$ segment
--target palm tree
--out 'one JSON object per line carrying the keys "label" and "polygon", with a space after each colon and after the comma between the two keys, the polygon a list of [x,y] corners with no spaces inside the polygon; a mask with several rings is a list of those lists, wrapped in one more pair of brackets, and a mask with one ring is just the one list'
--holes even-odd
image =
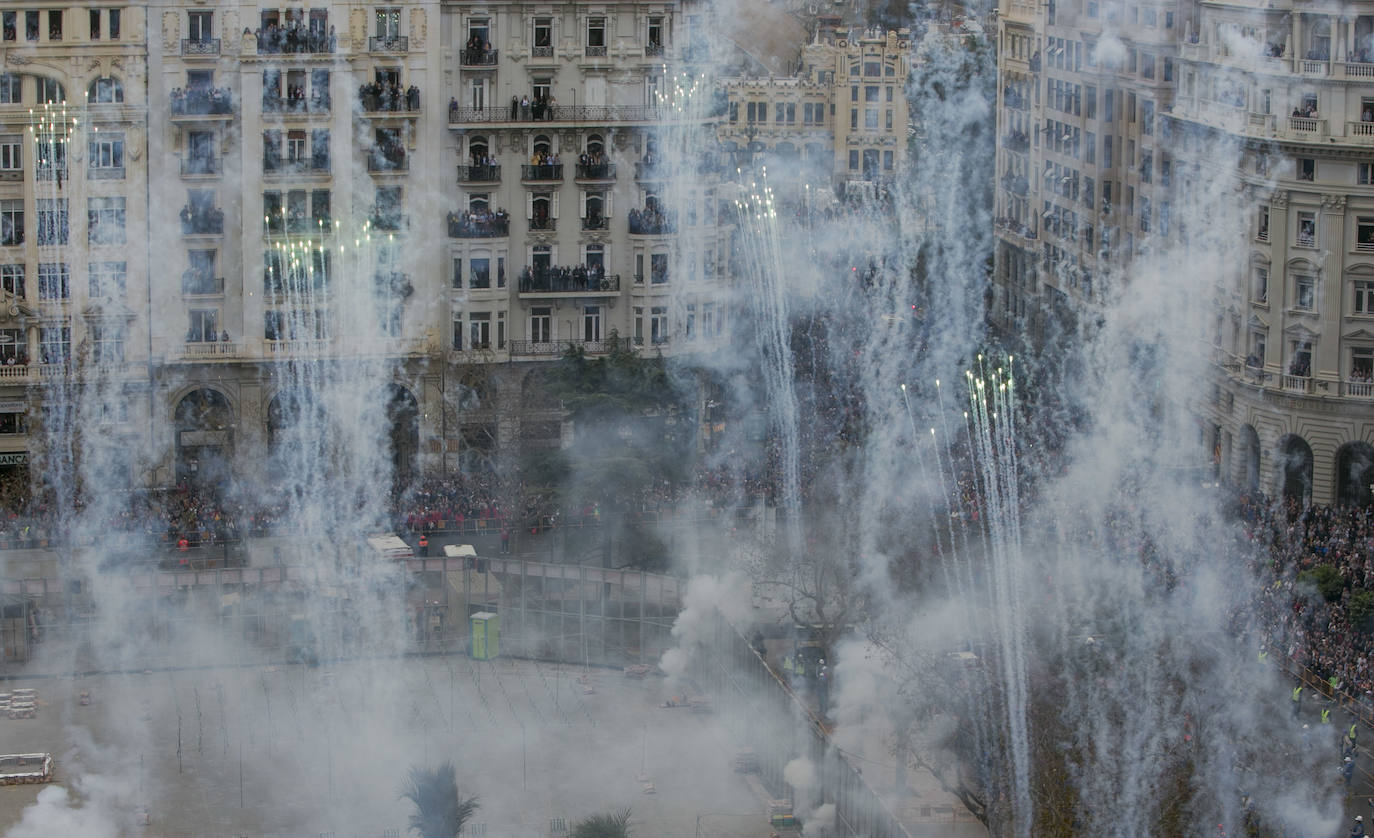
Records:
{"label": "palm tree", "polygon": [[591,816],[575,824],[570,838],[630,838],[629,822],[631,810],[627,808],[620,812],[603,813]]}
{"label": "palm tree", "polygon": [[419,833],[422,838],[453,838],[461,832],[465,824],[480,806],[476,796],[464,799],[460,795],[456,781],[456,770],[452,762],[445,762],[434,770],[412,765],[400,796],[411,801],[417,810],[410,816],[410,829]]}

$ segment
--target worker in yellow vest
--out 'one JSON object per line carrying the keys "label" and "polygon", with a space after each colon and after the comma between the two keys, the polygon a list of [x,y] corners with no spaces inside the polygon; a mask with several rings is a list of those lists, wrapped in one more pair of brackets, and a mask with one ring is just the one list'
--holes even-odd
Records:
{"label": "worker in yellow vest", "polygon": [[1331,711],[1329,707],[1326,707],[1321,710],[1320,721],[1322,725],[1328,725],[1331,723],[1330,716]]}
{"label": "worker in yellow vest", "polygon": [[1299,717],[1301,706],[1301,698],[1303,687],[1300,685],[1293,689],[1291,696],[1293,718],[1296,719]]}
{"label": "worker in yellow vest", "polygon": [[1266,648],[1262,646],[1259,651],[1258,656],[1258,660],[1261,665],[1267,664],[1268,653]]}

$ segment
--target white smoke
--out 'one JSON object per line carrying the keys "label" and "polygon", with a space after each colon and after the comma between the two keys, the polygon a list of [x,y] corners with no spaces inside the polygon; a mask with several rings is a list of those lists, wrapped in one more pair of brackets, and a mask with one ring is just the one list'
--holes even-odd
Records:
{"label": "white smoke", "polygon": [[784,781],[790,786],[799,797],[814,787],[817,779],[817,775],[815,767],[811,760],[805,757],[799,757],[790,761],[785,765],[783,773]]}
{"label": "white smoke", "polygon": [[6,833],[6,838],[48,838],[53,835],[68,838],[114,838],[127,832],[132,819],[127,811],[121,811],[119,801],[128,799],[129,788],[117,779],[95,775],[84,775],[75,780],[76,796],[63,786],[48,786],[38,793],[35,803],[24,810],[22,820]]}
{"label": "white smoke", "polygon": [[704,632],[712,615],[717,613],[736,626],[748,618],[752,610],[751,588],[747,579],[739,573],[730,572],[721,576],[701,575],[690,580],[683,602],[683,609],[675,620],[671,633],[678,642],[678,646],[665,652],[659,661],[659,668],[671,678],[681,677],[685,673],[694,649],[704,638]]}
{"label": "white smoke", "polygon": [[802,832],[803,838],[817,838],[828,833],[834,827],[836,819],[836,806],[832,802],[817,807],[806,820]]}

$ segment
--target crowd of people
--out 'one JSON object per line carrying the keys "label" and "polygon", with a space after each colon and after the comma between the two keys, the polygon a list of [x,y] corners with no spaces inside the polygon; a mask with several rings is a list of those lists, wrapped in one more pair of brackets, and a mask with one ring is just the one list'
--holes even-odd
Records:
{"label": "crowd of people", "polygon": [[[1264,634],[1262,641],[1265,649],[1311,671],[1353,697],[1374,694],[1374,633],[1351,614],[1352,599],[1363,591],[1374,590],[1374,511],[1366,507],[1299,507],[1292,501],[1276,506],[1259,499],[1244,498],[1239,505],[1249,539],[1262,549],[1255,554],[1270,567],[1257,569],[1273,575],[1257,607]],[[1338,598],[1328,602],[1302,574],[1322,566],[1333,567],[1342,582]]]}
{"label": "crowd of people", "polygon": [[460,213],[450,212],[447,218],[450,234],[461,237],[481,237],[505,235],[508,231],[509,213],[503,209],[493,211],[483,208],[478,208]]}
{"label": "crowd of people", "polygon": [[267,27],[254,30],[258,53],[263,54],[296,53],[331,53],[336,51],[337,43],[335,28],[331,25],[327,32],[318,27],[308,27],[302,21],[291,20],[284,26],[271,22]]}
{"label": "crowd of people", "polygon": [[519,277],[519,288],[522,293],[533,292],[578,292],[603,290],[605,277],[604,265],[594,263],[590,265],[524,267]]}
{"label": "crowd of people", "polygon": [[379,81],[362,84],[359,88],[359,97],[363,110],[368,112],[391,111],[417,111],[421,109],[421,100],[419,88],[413,84],[403,88],[400,84],[392,82],[384,83]]}

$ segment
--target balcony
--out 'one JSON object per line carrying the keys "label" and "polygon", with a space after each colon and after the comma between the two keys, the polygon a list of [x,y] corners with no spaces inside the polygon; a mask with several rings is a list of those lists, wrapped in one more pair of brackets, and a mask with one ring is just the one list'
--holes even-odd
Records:
{"label": "balcony", "polygon": [[494,67],[498,64],[498,50],[492,49],[462,49],[460,53],[461,67],[481,68]]}
{"label": "balcony", "polygon": [[93,166],[87,169],[87,176],[88,180],[123,180],[125,177],[125,168],[122,166]]}
{"label": "balcony", "polygon": [[237,103],[233,94],[228,88],[196,88],[174,91],[170,96],[170,111],[173,120],[206,117],[231,117],[236,113]]}
{"label": "balcony", "polygon": [[552,232],[556,231],[556,219],[548,217],[539,217],[527,219],[528,229],[533,232]]}
{"label": "balcony", "polygon": [[398,231],[408,229],[410,225],[409,216],[394,210],[374,208],[368,218],[368,222],[372,229],[384,231]]}
{"label": "balcony", "polygon": [[264,114],[298,115],[323,114],[330,113],[332,108],[331,98],[328,93],[306,97],[283,97],[279,95],[264,94],[262,109]]}
{"label": "balcony", "polygon": [[268,235],[297,234],[311,232],[332,230],[332,219],[326,214],[308,216],[301,214],[288,215],[283,213],[268,214],[265,218],[264,232]]}
{"label": "balcony", "polygon": [[483,165],[479,166],[467,165],[460,165],[457,167],[458,183],[492,183],[499,182],[501,178],[501,165]]}
{"label": "balcony", "polygon": [[552,58],[554,55],[554,47],[551,45],[536,45],[531,48],[531,57],[536,58]]}
{"label": "balcony", "polygon": [[180,211],[181,230],[183,235],[223,235],[224,213],[220,208],[213,208],[197,210],[188,205]]}
{"label": "balcony", "polygon": [[218,56],[221,51],[221,39],[216,38],[212,39],[181,39],[181,56]]}
{"label": "balcony", "polygon": [[1346,122],[1346,135],[1354,142],[1364,145],[1369,145],[1374,144],[1374,122],[1361,121],[1357,122]]}
{"label": "balcony", "polygon": [[186,157],[181,160],[181,176],[202,176],[219,175],[221,168],[219,160],[214,157]]}
{"label": "balcony", "polygon": [[604,216],[598,216],[596,217],[586,217],[581,219],[581,229],[584,231],[604,231],[609,229],[609,219]]}
{"label": "balcony", "polygon": [[182,296],[210,296],[224,294],[224,278],[216,277],[211,274],[193,269],[187,269],[182,276]]}
{"label": "balcony", "polygon": [[614,339],[607,339],[596,341],[574,340],[550,341],[513,340],[509,342],[511,356],[560,356],[570,349],[581,349],[586,355],[599,355],[612,353],[619,346],[623,346],[623,341]]}
{"label": "balcony", "polygon": [[450,212],[447,219],[448,233],[449,237],[458,238],[500,238],[509,236],[509,217],[505,214],[492,215],[478,218],[466,213],[461,216]]}
{"label": "balcony", "polygon": [[1280,387],[1285,392],[1311,396],[1316,390],[1316,380],[1309,376],[1286,374],[1281,374],[1280,379]]}
{"label": "balcony", "polygon": [[608,49],[605,45],[595,46],[589,45],[585,47],[584,52],[585,57],[606,57],[608,54]]}
{"label": "balcony", "polygon": [[307,339],[294,339],[266,340],[264,344],[265,354],[276,358],[293,359],[329,357],[377,357],[419,355],[427,353],[429,348],[424,338],[404,338],[352,339],[311,338]]}
{"label": "balcony", "polygon": [[405,147],[398,145],[376,146],[368,151],[367,162],[367,170],[373,173],[404,172],[408,171],[409,162]]}
{"label": "balcony", "polygon": [[1299,71],[1305,75],[1311,75],[1326,76],[1330,74],[1330,62],[1326,60],[1316,59],[1301,59],[1298,61]]}
{"label": "balcony", "polygon": [[1289,116],[1288,121],[1289,131],[1295,134],[1310,134],[1316,136],[1325,136],[1327,132],[1327,120],[1313,117],[1299,117]]}
{"label": "balcony", "polygon": [[664,113],[662,109],[655,107],[610,105],[593,106],[581,105],[556,105],[546,109],[544,120],[525,119],[518,114],[512,117],[509,106],[498,106],[483,108],[462,107],[449,109],[449,122],[451,126],[476,123],[543,122],[587,123],[627,122],[646,123],[657,122]]}
{"label": "balcony", "polygon": [[420,90],[417,86],[412,85],[405,89],[395,88],[384,88],[381,84],[371,83],[362,86],[359,93],[359,100],[363,113],[368,116],[382,116],[399,113],[409,113],[418,115],[422,106]]}
{"label": "balcony", "polygon": [[563,178],[563,164],[554,164],[532,165],[526,164],[521,166],[522,180],[528,182],[561,182]]}
{"label": "balcony", "polygon": [[235,360],[241,357],[243,353],[243,345],[237,342],[223,341],[187,342],[182,345],[177,355],[181,360],[194,361]]}
{"label": "balcony", "polygon": [[651,209],[639,210],[632,209],[629,214],[627,224],[630,235],[670,235],[676,232],[675,220],[671,214]]}
{"label": "balcony", "polygon": [[257,41],[257,54],[332,54],[336,48],[336,38],[329,34],[327,26],[308,28],[299,27],[283,28],[274,24],[262,32]]}
{"label": "balcony", "polygon": [[600,163],[584,164],[578,163],[575,169],[575,178],[580,181],[597,181],[614,180],[616,176],[616,167],[614,163]]}
{"label": "balcony", "polygon": [[1368,380],[1349,380],[1342,381],[1342,394],[1347,397],[1367,399],[1374,399],[1374,381]]}
{"label": "balcony", "polygon": [[278,155],[265,155],[263,161],[263,175],[278,176],[307,175],[325,175],[331,172],[331,160],[326,156],[311,157],[307,159],[283,159]]}
{"label": "balcony", "polygon": [[374,53],[403,53],[408,52],[408,36],[374,36],[368,38],[368,51]]}
{"label": "balcony", "polygon": [[662,57],[665,53],[665,48],[663,44],[659,43],[650,43],[645,46],[644,53],[645,57]]}
{"label": "balcony", "polygon": [[526,268],[519,275],[518,288],[519,294],[541,294],[612,295],[620,292],[620,275],[605,275],[581,265]]}

